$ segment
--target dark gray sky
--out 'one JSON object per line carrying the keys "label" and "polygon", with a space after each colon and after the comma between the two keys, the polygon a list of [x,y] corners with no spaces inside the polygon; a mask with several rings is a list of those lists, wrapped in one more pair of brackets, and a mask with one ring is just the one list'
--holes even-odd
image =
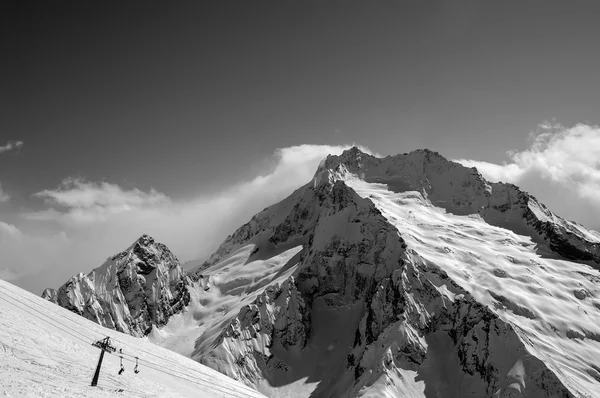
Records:
{"label": "dark gray sky", "polygon": [[4,18],[10,70],[3,74],[3,103],[0,121],[0,139],[25,141],[22,156],[1,160],[0,182],[24,195],[57,185],[66,175],[80,175],[90,179],[107,179],[144,188],[151,186],[175,196],[187,194],[206,184],[218,186],[229,180],[246,178],[274,148],[304,143],[327,144],[356,141],[384,155],[425,147],[439,150],[448,157],[469,157],[495,161],[504,157],[504,150],[524,148],[527,134],[540,122],[554,117],[563,124],[598,121],[600,83],[599,16],[600,6],[597,2],[532,1],[485,2],[477,1],[361,2],[239,1],[162,3],[136,2],[33,2],[19,1]]}
{"label": "dark gray sky", "polygon": [[[498,173],[494,165],[506,160],[506,150],[525,150],[532,144],[527,135],[543,122],[554,119],[566,126],[600,124],[600,50],[600,3],[593,1],[248,1],[131,2],[69,1],[40,2],[14,1],[1,5],[0,147],[10,141],[23,141],[23,146],[0,154],[0,223],[13,238],[22,232],[50,234],[68,247],[86,254],[74,236],[89,236],[106,256],[128,246],[140,231],[131,229],[125,238],[101,222],[93,233],[69,223],[102,219],[135,205],[161,202],[160,196],[146,195],[152,187],[175,201],[191,201],[248,181],[268,170],[291,170],[298,152],[312,159],[324,155],[325,147],[300,148],[273,162],[273,150],[302,144],[323,145],[361,144],[384,156],[426,147],[438,151],[447,157],[491,162],[494,175],[517,175]],[[75,185],[67,199],[55,195],[61,181],[68,177],[80,178],[92,185]],[[13,276],[19,274],[19,266],[0,264]],[[266,196],[247,207],[249,213],[268,200]],[[99,265],[104,258],[90,258],[84,268]],[[286,193],[285,189],[268,197],[271,201]],[[519,172],[523,181],[531,180],[529,172]],[[111,192],[115,194],[108,205],[102,199]],[[34,259],[19,259],[18,264],[32,264]],[[594,138],[600,131],[592,129],[585,133]],[[58,255],[46,269],[64,258]],[[33,195],[44,190],[53,190],[51,194]],[[242,223],[247,213],[235,219]],[[38,289],[39,280],[29,289]]]}

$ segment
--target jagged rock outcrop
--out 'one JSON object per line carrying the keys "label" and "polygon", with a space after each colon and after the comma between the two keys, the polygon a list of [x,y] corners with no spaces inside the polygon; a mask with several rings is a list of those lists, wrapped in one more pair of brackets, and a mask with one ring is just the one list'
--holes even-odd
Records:
{"label": "jagged rock outcrop", "polygon": [[55,304],[57,304],[57,293],[56,289],[49,288],[45,288],[41,296],[42,298]]}
{"label": "jagged rock outcrop", "polygon": [[74,276],[57,290],[46,289],[42,297],[53,302],[103,326],[136,336],[143,336],[149,333],[153,326],[161,326],[166,324],[170,316],[181,311],[189,302],[190,296],[187,288],[191,281],[178,260],[168,248],[147,235],[143,235],[128,249],[110,258],[102,265],[86,275],[82,273]]}

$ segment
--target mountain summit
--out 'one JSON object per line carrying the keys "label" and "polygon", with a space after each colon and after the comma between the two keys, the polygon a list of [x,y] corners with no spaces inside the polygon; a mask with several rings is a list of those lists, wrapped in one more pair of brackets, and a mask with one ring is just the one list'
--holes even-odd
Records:
{"label": "mountain summit", "polygon": [[513,184],[487,182],[475,168],[469,168],[447,160],[438,153],[426,149],[384,158],[379,158],[367,154],[354,147],[337,156],[330,155],[320,165],[314,178],[318,180],[323,173],[342,180],[358,178],[368,183],[383,183],[393,192],[417,191],[434,206],[440,207],[453,214],[459,215],[478,214],[489,224],[505,228],[517,233],[532,237],[536,242],[545,244],[554,252],[569,259],[587,262],[600,270],[600,233],[586,230],[583,226],[555,215],[533,196],[523,191]]}

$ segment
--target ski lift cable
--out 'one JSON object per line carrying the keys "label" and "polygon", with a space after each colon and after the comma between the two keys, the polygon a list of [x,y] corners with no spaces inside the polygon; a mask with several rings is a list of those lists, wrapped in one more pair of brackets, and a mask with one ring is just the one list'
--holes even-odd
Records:
{"label": "ski lift cable", "polygon": [[[0,293],[3,293],[7,297],[12,300],[18,303],[26,306],[32,310],[52,320],[56,320],[50,317],[47,312],[51,312],[53,315],[57,315],[74,323],[78,326],[81,326],[81,324],[58,312],[54,311],[50,311],[42,312],[15,298],[9,295],[7,291],[3,292],[2,289],[4,288],[0,288]],[[93,332],[105,338],[105,335],[101,333],[91,330]],[[88,337],[79,332],[73,329],[73,332],[77,333],[85,337]],[[59,308],[63,308],[62,307],[61,307],[56,304]]]}
{"label": "ski lift cable", "polygon": [[[2,299],[10,304],[14,305],[18,308],[25,311],[31,315],[37,317],[36,315],[21,306],[24,305],[29,308],[41,315],[48,316],[20,302],[16,301],[19,304],[15,304],[15,301],[10,302],[5,298],[7,297],[11,300],[15,300],[9,296],[4,297],[0,296],[0,299]],[[89,339],[84,339],[57,325],[47,321],[46,319],[38,318],[54,327],[56,327],[62,331],[83,342],[87,344],[91,344]]]}
{"label": "ski lift cable", "polygon": [[[36,315],[25,309],[22,306],[29,308],[46,318],[51,320],[52,322],[39,318],[50,325],[59,329],[77,339],[87,344],[91,344],[90,339],[81,333],[74,330],[72,331],[84,337],[83,338],[75,335],[68,330],[63,328],[55,319],[51,318],[46,314],[10,296],[3,292],[4,295],[14,302],[20,304],[18,307],[23,310],[36,317]],[[210,383],[205,385],[214,388],[214,384],[210,384],[211,380],[205,379],[208,375],[192,368],[186,368],[185,365],[169,359],[161,357],[155,354],[140,348],[136,348],[136,349],[156,358],[163,362],[168,362],[187,371],[192,371],[204,377],[204,379],[200,378],[200,380],[188,380],[193,382],[200,381]],[[154,362],[147,360],[139,359],[140,362],[145,362],[147,367],[154,367],[148,365],[161,366]],[[257,394],[257,391],[241,383],[238,386]],[[118,339],[111,337],[112,340],[121,344],[122,345],[130,345]],[[237,392],[240,389],[233,389],[222,384],[221,387],[231,391]],[[158,368],[154,368],[155,370],[165,372],[177,377],[173,374]],[[118,355],[126,355],[135,358],[133,355],[124,353]],[[69,319],[63,315],[62,318]],[[231,382],[225,381],[226,383],[231,384]],[[3,299],[8,302],[5,298],[0,296]],[[103,336],[101,333],[93,331]]]}
{"label": "ski lift cable", "polygon": [[[233,392],[233,396],[240,396],[240,394],[245,394],[245,392],[238,389],[232,389],[222,385],[215,385],[213,382],[191,378],[194,375],[187,375],[179,371],[172,372],[164,369],[160,365],[150,361],[143,360],[138,358],[140,363],[145,367],[180,379],[203,387],[209,387],[213,390],[226,394],[230,396]],[[255,394],[260,394],[259,392],[242,384],[240,385]],[[135,359],[135,357],[130,354],[123,353],[122,355],[131,357]],[[130,358],[125,360],[134,363]],[[247,397],[247,395],[242,395],[243,397]]]}
{"label": "ski lift cable", "polygon": [[[224,385],[216,386],[213,381],[192,379],[191,377],[196,377],[193,375],[186,375],[183,371],[172,370],[180,374],[178,374],[168,371],[161,367],[161,365],[151,361],[140,359],[138,357],[140,365],[164,373],[168,374],[174,377],[204,386],[208,385],[213,389],[215,389],[223,393],[229,394],[232,392],[236,394],[243,393],[242,389],[247,390],[254,394],[259,394],[259,392],[241,383],[239,385],[240,389],[236,389],[230,388]],[[135,357],[130,354],[123,353],[124,356]],[[194,369],[185,368],[185,370],[192,370]],[[222,391],[222,388],[228,391]],[[232,382],[226,381],[230,384]],[[207,385],[203,382],[209,383]],[[130,360],[133,364],[133,360]],[[221,383],[223,380],[219,380]]]}
{"label": "ski lift cable", "polygon": [[[79,337],[60,327],[53,323],[49,322],[42,318],[38,318],[47,323],[51,326],[56,327],[62,331],[69,334],[73,337],[85,343],[86,345],[89,344],[89,340],[86,340]],[[24,308],[20,305],[15,305],[14,302],[10,304],[17,306],[16,307],[32,315],[37,317],[36,315]],[[34,309],[30,307],[28,308],[30,308],[34,311],[39,312],[37,313],[44,316],[48,316],[45,314],[41,313]],[[0,296],[0,299],[2,299],[7,302],[10,302],[5,298]],[[6,296],[10,299],[16,301],[15,299],[9,296]],[[119,383],[122,386],[128,387],[123,384]],[[24,303],[18,302],[19,304],[23,304]],[[112,379],[113,383],[116,380]],[[142,394],[137,394],[140,395]]]}
{"label": "ski lift cable", "polygon": [[[138,350],[156,358],[162,362],[167,362],[177,367],[181,367],[187,371],[191,371],[205,378],[210,376],[196,369],[186,367],[185,365],[173,360],[159,356],[142,348],[136,347],[135,350]],[[71,331],[64,329],[60,323],[56,324],[54,326],[85,343],[90,344],[97,339],[93,339],[90,343],[89,337],[76,330],[71,330]],[[11,299],[27,307],[41,315],[49,319],[53,322],[56,322],[56,319],[49,317],[47,313],[41,312],[25,303],[7,295]],[[52,311],[52,313],[70,321],[78,326],[81,326],[81,324],[72,319],[57,311]],[[122,346],[129,346],[129,344],[117,338],[111,337],[112,340]],[[97,334],[100,338],[106,335],[94,330],[87,330]],[[243,384],[242,383],[243,388],[253,392],[257,391]],[[79,334],[81,337],[75,336],[72,332]],[[154,362],[143,360],[141,361],[153,363]],[[205,379],[207,382],[211,382],[209,380]],[[233,384],[230,381],[229,384]],[[130,356],[130,354],[125,354]],[[189,359],[188,357],[184,357]]]}
{"label": "ski lift cable", "polygon": [[[224,393],[229,393],[226,391],[220,390],[219,387],[221,387],[231,392],[240,393],[239,389],[234,389],[223,385],[217,387],[211,381],[204,379],[196,380],[183,377],[157,367],[160,365],[150,361],[139,359],[140,362],[145,362],[147,367],[193,383],[205,387],[209,387]],[[31,315],[37,316],[26,309],[25,310],[22,306],[28,307],[39,314],[53,321],[56,321],[45,314],[3,293],[4,294],[19,308],[27,312]],[[49,325],[55,327],[77,339],[87,344],[90,344],[90,340],[79,337],[55,323],[40,318]],[[195,372],[206,377],[207,375],[195,369],[187,368],[180,364],[178,364],[174,361],[170,361],[155,354],[153,354],[145,350],[139,349],[142,351],[163,361],[167,361],[182,367],[189,371]],[[239,386],[254,393],[258,393],[257,391],[241,383]],[[136,358],[130,354],[123,353],[122,355],[130,356]],[[0,296],[4,301],[9,302],[6,298]],[[112,340],[118,341],[118,340],[111,337]],[[20,303],[17,306],[14,302]],[[83,334],[76,332],[81,335]]]}
{"label": "ski lift cable", "polygon": [[[187,371],[192,371],[204,377],[211,377],[203,373],[198,370],[191,368],[186,367],[185,365],[180,363],[160,356],[151,352],[145,350],[141,348],[136,348],[137,351],[143,352],[150,356],[155,358],[162,363],[167,362],[174,366]],[[141,364],[143,362],[154,364],[154,365],[161,366],[157,363],[153,361],[147,359],[143,359],[138,357]],[[243,388],[255,393],[257,391],[243,384],[242,383]],[[112,339],[117,343],[124,345],[128,345],[117,339]],[[136,356],[125,352],[122,354],[133,358]],[[199,362],[193,361],[197,364]],[[187,357],[183,358],[191,359]],[[231,382],[228,383],[232,384]]]}
{"label": "ski lift cable", "polygon": [[[142,351],[156,358],[162,362],[169,362],[177,367],[186,371],[187,372],[191,371],[196,373],[204,377],[203,381],[211,382],[212,381],[205,378],[210,376],[195,369],[186,367],[185,365],[172,361],[167,360],[164,358],[155,354],[148,352],[142,349],[138,351]],[[140,364],[146,363],[146,365],[151,364],[157,366],[161,366],[161,364],[151,361],[147,359],[143,359],[138,357]],[[257,392],[256,390],[239,382],[238,386],[253,393]],[[127,356],[131,358],[137,358],[133,355],[125,352],[121,354]],[[229,384],[233,384],[232,381],[227,380],[226,382]],[[180,369],[179,372],[183,373]],[[235,380],[229,377],[231,380]],[[188,359],[190,358],[184,357]],[[222,386],[226,388],[228,387]]]}
{"label": "ski lift cable", "polygon": [[[81,341],[87,345],[88,343],[89,345],[89,340],[87,341],[69,332],[69,331],[62,328],[53,323],[49,322],[42,318],[38,318],[47,323],[52,327],[56,327],[62,331]],[[30,314],[37,317],[36,315],[19,305],[14,304],[14,302],[11,304],[24,311]],[[10,302],[3,297],[0,297],[0,299],[2,299],[7,302]],[[37,313],[46,316],[45,314],[39,312]],[[14,298],[8,297],[12,300]],[[32,310],[36,311],[37,312],[36,310],[32,308]]]}
{"label": "ski lift cable", "polygon": [[[164,373],[180,379],[186,381],[199,385],[204,386],[208,386],[212,389],[228,395],[233,393],[233,396],[238,396],[247,397],[247,395],[240,395],[242,394],[246,394],[242,391],[228,388],[224,386],[218,386],[214,384],[208,384],[200,383],[196,380],[181,373],[179,374],[163,369],[159,368],[157,364],[147,362],[145,366],[156,371]],[[257,390],[250,389],[253,394],[260,394]],[[225,389],[226,391],[222,390]]]}
{"label": "ski lift cable", "polygon": [[[49,317],[47,313],[44,313],[13,297],[12,297],[5,293],[8,298],[21,304],[22,305],[26,306],[32,310],[54,322],[56,319]],[[140,348],[135,349],[145,353],[149,355],[154,356],[162,361],[166,361],[178,366],[185,366],[175,361],[165,358],[156,355],[150,352]],[[81,327],[81,324],[59,312],[52,311],[53,315],[57,315],[63,318],[70,321],[76,325]],[[112,340],[120,345],[124,346],[129,344],[119,339],[111,337]],[[96,334],[100,337],[105,337],[105,334],[97,331],[88,329],[87,331],[90,331]],[[62,328],[62,324],[61,326],[56,325],[56,327],[70,334],[71,336],[76,337],[70,332]],[[80,332],[73,330],[72,331],[87,339],[88,337]],[[196,372],[202,373],[194,369],[189,369]],[[97,338],[92,340],[93,343]],[[59,305],[58,308],[62,308]],[[0,292],[2,292],[1,288]],[[81,339],[81,337],[80,340],[85,341]]]}

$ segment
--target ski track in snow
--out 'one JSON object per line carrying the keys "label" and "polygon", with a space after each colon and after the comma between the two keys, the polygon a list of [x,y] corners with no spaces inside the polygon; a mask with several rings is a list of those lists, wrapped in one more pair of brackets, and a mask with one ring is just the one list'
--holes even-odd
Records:
{"label": "ski track in snow", "polygon": [[[73,313],[4,281],[0,279],[0,396],[13,397],[207,397],[263,397],[258,392],[190,359],[155,345],[146,339],[137,338],[104,328]],[[126,371],[120,377],[117,373],[119,368],[119,353],[105,354],[97,388],[89,386],[101,351],[90,343],[110,335],[113,346],[123,350],[123,361]],[[133,371],[135,355],[140,359],[140,373],[136,375]]]}
{"label": "ski track in snow", "polygon": [[[538,254],[536,245],[530,238],[487,224],[478,216],[456,216],[430,204],[417,192],[394,193],[389,190],[386,184],[368,183],[357,178],[345,180],[360,196],[372,200],[385,217],[396,227],[409,246],[418,254],[424,263],[430,262],[439,266],[462,287],[512,325],[531,353],[543,360],[572,391],[579,391],[581,397],[600,398],[600,272],[586,265],[557,259],[550,252]],[[449,293],[448,300],[455,299]]]}

